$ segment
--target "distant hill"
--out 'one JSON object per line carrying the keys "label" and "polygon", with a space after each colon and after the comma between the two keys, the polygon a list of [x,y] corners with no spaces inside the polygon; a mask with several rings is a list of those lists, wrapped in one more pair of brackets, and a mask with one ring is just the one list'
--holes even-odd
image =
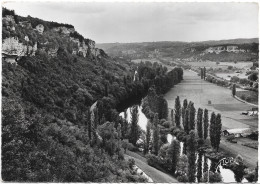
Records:
{"label": "distant hill", "polygon": [[197,61],[201,60],[224,61],[258,61],[259,43],[259,38],[253,38],[251,39],[241,39],[219,40],[214,40],[198,42],[174,42],[170,41],[158,42],[127,43],[109,43],[97,44],[97,46],[105,50],[109,55],[114,56],[123,57],[133,59],[153,58],[164,57],[169,57],[173,59],[195,60]]}

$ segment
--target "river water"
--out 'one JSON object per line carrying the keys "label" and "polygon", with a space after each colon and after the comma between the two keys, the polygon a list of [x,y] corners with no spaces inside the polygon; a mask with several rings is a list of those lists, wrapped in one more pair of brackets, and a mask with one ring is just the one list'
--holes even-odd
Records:
{"label": "river water", "polygon": [[[196,159],[197,167],[197,172],[201,172],[198,174],[197,181],[200,179],[204,172],[206,172],[210,170],[210,168],[215,166],[217,164],[211,160],[210,159],[205,157],[204,154],[198,153],[197,154],[197,161]],[[224,182],[236,182],[235,177],[235,175],[233,171],[229,169],[224,168],[221,166],[219,166],[219,171],[222,177]],[[142,111],[142,109],[141,105],[138,105],[138,115],[139,113],[138,120],[138,124],[142,130],[146,132],[146,126],[148,121],[149,121]],[[126,118],[126,120],[130,123],[131,119],[131,109],[135,106],[130,106],[132,107],[127,108],[126,113],[122,111],[119,115],[123,118]],[[171,135],[172,134],[167,134],[167,138],[168,144],[172,142],[173,139],[176,139],[176,137]],[[183,150],[184,145],[183,142],[180,142],[180,148],[181,146],[180,155],[184,155]],[[244,182],[248,182],[245,178],[242,180],[242,184]],[[125,113],[126,115],[126,117],[125,117]]]}

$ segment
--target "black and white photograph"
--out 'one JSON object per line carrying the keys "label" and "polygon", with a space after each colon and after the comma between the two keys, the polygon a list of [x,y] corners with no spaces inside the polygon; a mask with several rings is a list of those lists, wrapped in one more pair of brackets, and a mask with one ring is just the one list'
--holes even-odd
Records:
{"label": "black and white photograph", "polygon": [[1,183],[76,183],[80,182],[103,183],[258,183],[258,127],[259,39],[259,3],[255,1],[204,2],[200,1],[124,1],[29,1],[1,1],[2,16],[1,99]]}

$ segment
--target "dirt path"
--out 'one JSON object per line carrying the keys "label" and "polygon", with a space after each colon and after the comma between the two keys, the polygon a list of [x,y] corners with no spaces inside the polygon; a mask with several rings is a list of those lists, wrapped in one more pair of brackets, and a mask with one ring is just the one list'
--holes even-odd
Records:
{"label": "dirt path", "polygon": [[147,175],[154,181],[152,182],[159,183],[178,183],[177,179],[159,170],[155,169],[155,168],[148,165],[145,158],[135,153],[128,151],[127,152],[125,155],[126,160],[127,159],[130,158],[134,158],[135,162],[136,165]]}
{"label": "dirt path", "polygon": [[[209,112],[209,119],[211,112],[220,113],[222,118],[222,130],[226,129],[239,128],[249,128],[258,129],[258,117],[253,117],[249,116],[241,115],[241,112],[251,109],[253,106],[241,102],[232,97],[231,90],[216,85],[200,79],[200,77],[195,72],[184,70],[184,79],[180,84],[176,85],[165,95],[165,99],[167,100],[169,108],[174,108],[175,102],[175,98],[179,95],[182,104],[184,99],[187,99],[189,101],[193,101],[196,109],[200,108],[204,109],[207,108]],[[220,147],[224,150],[231,152],[236,155],[239,154],[243,157],[246,163],[251,167],[255,167],[256,163],[258,159],[258,154],[257,150],[248,148],[244,146],[237,144],[222,141]],[[207,103],[211,100],[211,104]]]}

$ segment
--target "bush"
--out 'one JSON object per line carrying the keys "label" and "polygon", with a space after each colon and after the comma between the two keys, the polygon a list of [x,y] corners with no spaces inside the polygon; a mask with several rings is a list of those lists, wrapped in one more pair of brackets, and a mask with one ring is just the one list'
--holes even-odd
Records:
{"label": "bush", "polygon": [[157,156],[153,154],[148,154],[147,157],[147,161],[148,165],[149,165],[156,168],[160,168],[159,165],[159,160]]}
{"label": "bush", "polygon": [[162,125],[166,128],[170,128],[171,123],[169,121],[165,121]]}
{"label": "bush", "polygon": [[245,177],[248,181],[249,182],[254,182],[256,174],[255,169],[251,170],[249,169],[245,169],[245,173],[246,173]]}
{"label": "bush", "polygon": [[188,178],[186,174],[184,175],[178,176],[177,179],[179,182],[186,183],[188,182]]}
{"label": "bush", "polygon": [[135,160],[133,158],[129,158],[131,159],[128,159],[128,164],[129,168],[133,170],[133,166],[135,165]]}
{"label": "bush", "polygon": [[246,99],[245,95],[243,94],[242,93],[241,99],[244,100]]}
{"label": "bush", "polygon": [[233,66],[227,66],[229,67],[226,69],[231,70],[233,69]]}
{"label": "bush", "polygon": [[[208,177],[208,172],[205,172],[203,175],[203,176],[202,182],[206,182],[205,183],[207,182],[212,183],[219,183],[223,182],[223,180],[222,176],[218,173],[217,172],[215,173],[211,171],[210,170],[209,175]],[[209,182],[208,180],[209,178]]]}

